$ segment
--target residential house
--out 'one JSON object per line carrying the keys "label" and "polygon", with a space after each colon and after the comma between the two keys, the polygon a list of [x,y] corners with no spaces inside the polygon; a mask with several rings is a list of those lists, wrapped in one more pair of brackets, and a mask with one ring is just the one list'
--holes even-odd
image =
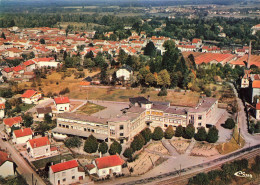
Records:
{"label": "residential house", "polygon": [[253,35],[254,35],[258,32],[256,31],[260,31],[260,24],[256,25],[251,28],[252,34]]}
{"label": "residential house", "polygon": [[5,115],[5,103],[0,103],[0,119],[3,119]]}
{"label": "residential house", "polygon": [[70,101],[68,97],[56,97],[55,99],[54,97],[54,102],[58,113],[65,112],[69,112],[70,110]]}
{"label": "residential house", "polygon": [[51,155],[50,142],[48,138],[46,137],[41,137],[39,138],[31,139],[27,141],[27,149],[29,156],[33,158],[37,158]]}
{"label": "residential house", "polygon": [[5,68],[1,71],[3,76],[7,78],[8,79],[10,79],[12,77],[13,73],[13,68],[8,67],[6,68]]}
{"label": "residential house", "polygon": [[9,135],[11,133],[11,129],[13,126],[16,127],[21,127],[21,124],[23,121],[21,116],[18,117],[7,118],[6,117],[3,121],[6,133]]}
{"label": "residential house", "polygon": [[37,117],[40,118],[44,118],[45,114],[50,114],[48,115],[52,117],[53,116],[52,112],[52,108],[50,107],[43,107],[39,108],[36,108]]}
{"label": "residential house", "polygon": [[36,58],[32,60],[36,63],[36,64],[38,68],[47,67],[51,67],[58,68],[61,64],[60,62],[56,62],[54,58],[50,57],[51,58]]}
{"label": "residential house", "polygon": [[22,102],[26,104],[32,104],[38,102],[39,99],[41,99],[42,95],[41,93],[34,90],[26,90],[24,94],[21,95]]}
{"label": "residential house", "polygon": [[192,45],[195,46],[197,47],[195,48],[199,48],[202,44],[202,40],[200,39],[194,38],[192,41]]}
{"label": "residential house", "polygon": [[252,103],[254,101],[254,97],[257,96],[259,96],[260,94],[260,80],[254,80],[252,84]]}
{"label": "residential house", "polygon": [[35,68],[36,70],[36,65],[34,61],[33,60],[29,60],[25,62],[24,61],[23,66],[25,66],[25,71],[30,72],[32,72]]}
{"label": "residential house", "polygon": [[79,165],[77,161],[78,160],[70,160],[72,161],[68,161],[49,166],[49,178],[50,182],[54,185],[62,185],[73,184],[78,182],[81,180],[85,179],[85,172],[79,169]]}
{"label": "residential house", "polygon": [[17,144],[20,144],[25,143],[29,140],[32,139],[33,133],[31,129],[32,128],[23,128],[19,130],[14,130],[13,137],[13,142]]}
{"label": "residential house", "polygon": [[91,162],[93,163],[86,166],[89,173],[90,174],[96,174],[100,177],[105,177],[108,175],[113,176],[111,175],[117,174],[121,174],[122,172],[122,165],[126,162],[122,159],[121,159],[119,155],[114,155],[110,156],[107,156],[99,158],[96,159]]}
{"label": "residential house", "polygon": [[126,65],[122,66],[116,73],[116,76],[118,79],[123,78],[123,79],[129,81],[127,80],[131,80],[130,79],[133,74],[133,70],[130,66]]}
{"label": "residential house", "polygon": [[4,178],[8,176],[16,175],[15,174],[16,172],[15,168],[16,170],[16,165],[10,157],[6,152],[0,151],[0,175]]}

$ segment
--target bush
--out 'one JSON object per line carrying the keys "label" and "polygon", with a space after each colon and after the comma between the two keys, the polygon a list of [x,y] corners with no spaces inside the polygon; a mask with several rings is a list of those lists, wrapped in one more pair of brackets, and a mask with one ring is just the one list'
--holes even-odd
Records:
{"label": "bush", "polygon": [[97,151],[98,147],[98,143],[96,138],[92,135],[90,135],[85,142],[84,147],[84,151],[88,153],[95,153]]}
{"label": "bush", "polygon": [[126,148],[123,154],[123,156],[129,159],[133,158],[132,157],[133,152],[134,152],[132,148]]}
{"label": "bush", "polygon": [[116,141],[115,141],[110,145],[109,154],[112,155],[119,154],[119,156],[122,150],[122,148],[121,144]]}
{"label": "bush", "polygon": [[167,89],[164,87],[162,87],[158,94],[158,96],[167,96]]}
{"label": "bush", "polygon": [[103,154],[107,153],[108,147],[107,143],[103,141],[99,146],[98,151],[102,153]]}
{"label": "bush", "polygon": [[62,95],[63,95],[70,92],[69,88],[67,86],[66,88],[60,91],[59,94]]}
{"label": "bush", "polygon": [[207,137],[207,133],[205,128],[204,127],[200,127],[194,137],[196,139],[194,140],[201,141],[205,141]]}
{"label": "bush", "polygon": [[187,139],[192,139],[190,138],[194,137],[195,131],[195,129],[193,125],[192,124],[188,124],[185,129],[185,131],[183,135],[183,137]]}
{"label": "bush", "polygon": [[206,141],[210,143],[215,143],[218,139],[219,135],[218,137],[218,132],[219,132],[217,128],[214,126],[210,128],[207,135]]}
{"label": "bush", "polygon": [[210,184],[210,182],[207,174],[203,173],[200,173],[196,175],[196,176],[189,180],[189,184],[205,185]]}
{"label": "bush", "polygon": [[251,168],[254,173],[259,174],[260,174],[260,156],[259,155],[255,157],[255,163],[251,165],[253,166]]}
{"label": "bush", "polygon": [[150,129],[151,128],[146,128],[142,131],[141,132],[141,133],[143,137],[145,140],[145,144],[146,144],[150,141],[152,137],[152,133]]}
{"label": "bush", "polygon": [[180,125],[178,125],[175,132],[175,136],[178,137],[182,137],[183,133],[183,127]]}
{"label": "bush", "polygon": [[82,143],[81,139],[78,137],[71,137],[67,138],[64,142],[65,146],[69,148],[71,148],[80,147]]}
{"label": "bush", "polygon": [[229,118],[225,121],[224,128],[230,129],[233,129],[235,126],[235,122],[232,118]]}
{"label": "bush", "polygon": [[174,135],[174,131],[172,126],[171,125],[168,127],[167,128],[165,131],[164,136],[166,139],[171,139]]}
{"label": "bush", "polygon": [[211,90],[210,89],[206,89],[205,92],[206,96],[209,97],[211,96]]}
{"label": "bush", "polygon": [[154,130],[153,134],[152,135],[152,139],[155,140],[161,140],[163,138],[164,134],[164,133],[161,127],[156,127]]}
{"label": "bush", "polygon": [[133,141],[131,142],[130,146],[133,150],[134,152],[139,150],[142,149],[143,145],[144,147],[145,141],[144,137],[140,134],[139,134],[135,136]]}

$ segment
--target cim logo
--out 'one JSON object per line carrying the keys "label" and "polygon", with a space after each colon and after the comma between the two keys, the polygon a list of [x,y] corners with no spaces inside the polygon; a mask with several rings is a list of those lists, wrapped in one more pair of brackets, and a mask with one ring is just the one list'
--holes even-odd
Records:
{"label": "cim logo", "polygon": [[242,171],[239,171],[233,174],[236,176],[241,177],[245,177],[252,178],[252,174],[246,174],[246,173]]}

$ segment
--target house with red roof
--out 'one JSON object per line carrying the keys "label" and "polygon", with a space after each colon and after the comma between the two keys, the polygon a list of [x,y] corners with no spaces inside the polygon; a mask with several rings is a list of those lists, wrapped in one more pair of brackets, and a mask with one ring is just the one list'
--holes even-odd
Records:
{"label": "house with red roof", "polygon": [[7,78],[8,79],[10,79],[12,77],[13,73],[14,73],[13,68],[9,67],[4,68],[2,71],[1,70],[3,76]]}
{"label": "house with red roof", "polygon": [[68,97],[56,97],[55,99],[54,97],[54,102],[58,113],[65,112],[69,112],[70,110],[70,101]]}
{"label": "house with red roof", "polygon": [[260,94],[260,80],[254,80],[252,84],[252,103],[254,101],[254,97],[257,96],[259,96]]}
{"label": "house with red roof", "polygon": [[52,57],[48,57],[50,58],[36,58],[32,60],[37,64],[35,65],[39,68],[48,67],[52,67],[56,68],[62,64],[60,62],[56,62],[54,58]]}
{"label": "house with red roof", "polygon": [[192,41],[192,45],[195,46],[197,47],[195,48],[199,48],[202,44],[202,40],[197,38],[194,38]]}
{"label": "house with red roof", "polygon": [[16,166],[16,165],[13,161],[8,153],[1,151],[0,152],[0,173],[3,178],[6,178],[4,177],[15,175],[16,171],[15,172]]}
{"label": "house with red roof", "polygon": [[3,121],[6,133],[9,135],[11,133],[11,129],[13,126],[16,127],[21,127],[21,124],[23,121],[21,116],[18,117],[7,118],[6,117]]}
{"label": "house with red roof", "polygon": [[99,158],[96,159],[91,162],[93,163],[86,166],[89,173],[90,174],[96,174],[100,177],[106,177],[107,175],[120,174],[122,173],[122,165],[126,162],[122,159],[121,159],[119,155],[114,155],[110,156],[107,156]]}
{"label": "house with red roof", "polygon": [[33,60],[29,60],[22,63],[24,64],[21,64],[25,67],[25,71],[30,72],[32,72],[35,68],[36,70],[36,65],[34,61]]}
{"label": "house with red roof", "polygon": [[85,179],[85,172],[79,168],[79,164],[78,164],[77,160],[70,160],[72,161],[68,161],[49,166],[49,179],[51,183],[51,184],[55,185],[66,184],[73,184],[79,182],[84,179]]}
{"label": "house with red roof", "polygon": [[260,103],[259,101],[256,105],[256,119],[259,120],[260,120]]}
{"label": "house with red roof", "polygon": [[29,140],[32,139],[33,133],[31,129],[32,128],[23,128],[19,130],[14,130],[13,134],[13,138],[12,141],[17,144],[20,144],[25,143]]}
{"label": "house with red roof", "polygon": [[25,93],[21,95],[22,102],[26,104],[32,104],[38,102],[39,99],[41,99],[42,95],[41,93],[34,90],[27,90],[24,92]]}
{"label": "house with red roof", "polygon": [[27,141],[27,151],[30,157],[35,158],[37,158],[51,155],[50,141],[49,140],[47,137],[41,137],[39,138],[31,139]]}

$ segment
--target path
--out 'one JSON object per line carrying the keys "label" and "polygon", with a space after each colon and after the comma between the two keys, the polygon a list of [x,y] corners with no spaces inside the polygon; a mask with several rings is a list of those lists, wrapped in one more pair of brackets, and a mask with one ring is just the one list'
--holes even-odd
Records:
{"label": "path", "polygon": [[180,155],[172,145],[170,142],[170,140],[163,139],[162,142],[163,145],[168,151],[171,156],[179,156]]}

